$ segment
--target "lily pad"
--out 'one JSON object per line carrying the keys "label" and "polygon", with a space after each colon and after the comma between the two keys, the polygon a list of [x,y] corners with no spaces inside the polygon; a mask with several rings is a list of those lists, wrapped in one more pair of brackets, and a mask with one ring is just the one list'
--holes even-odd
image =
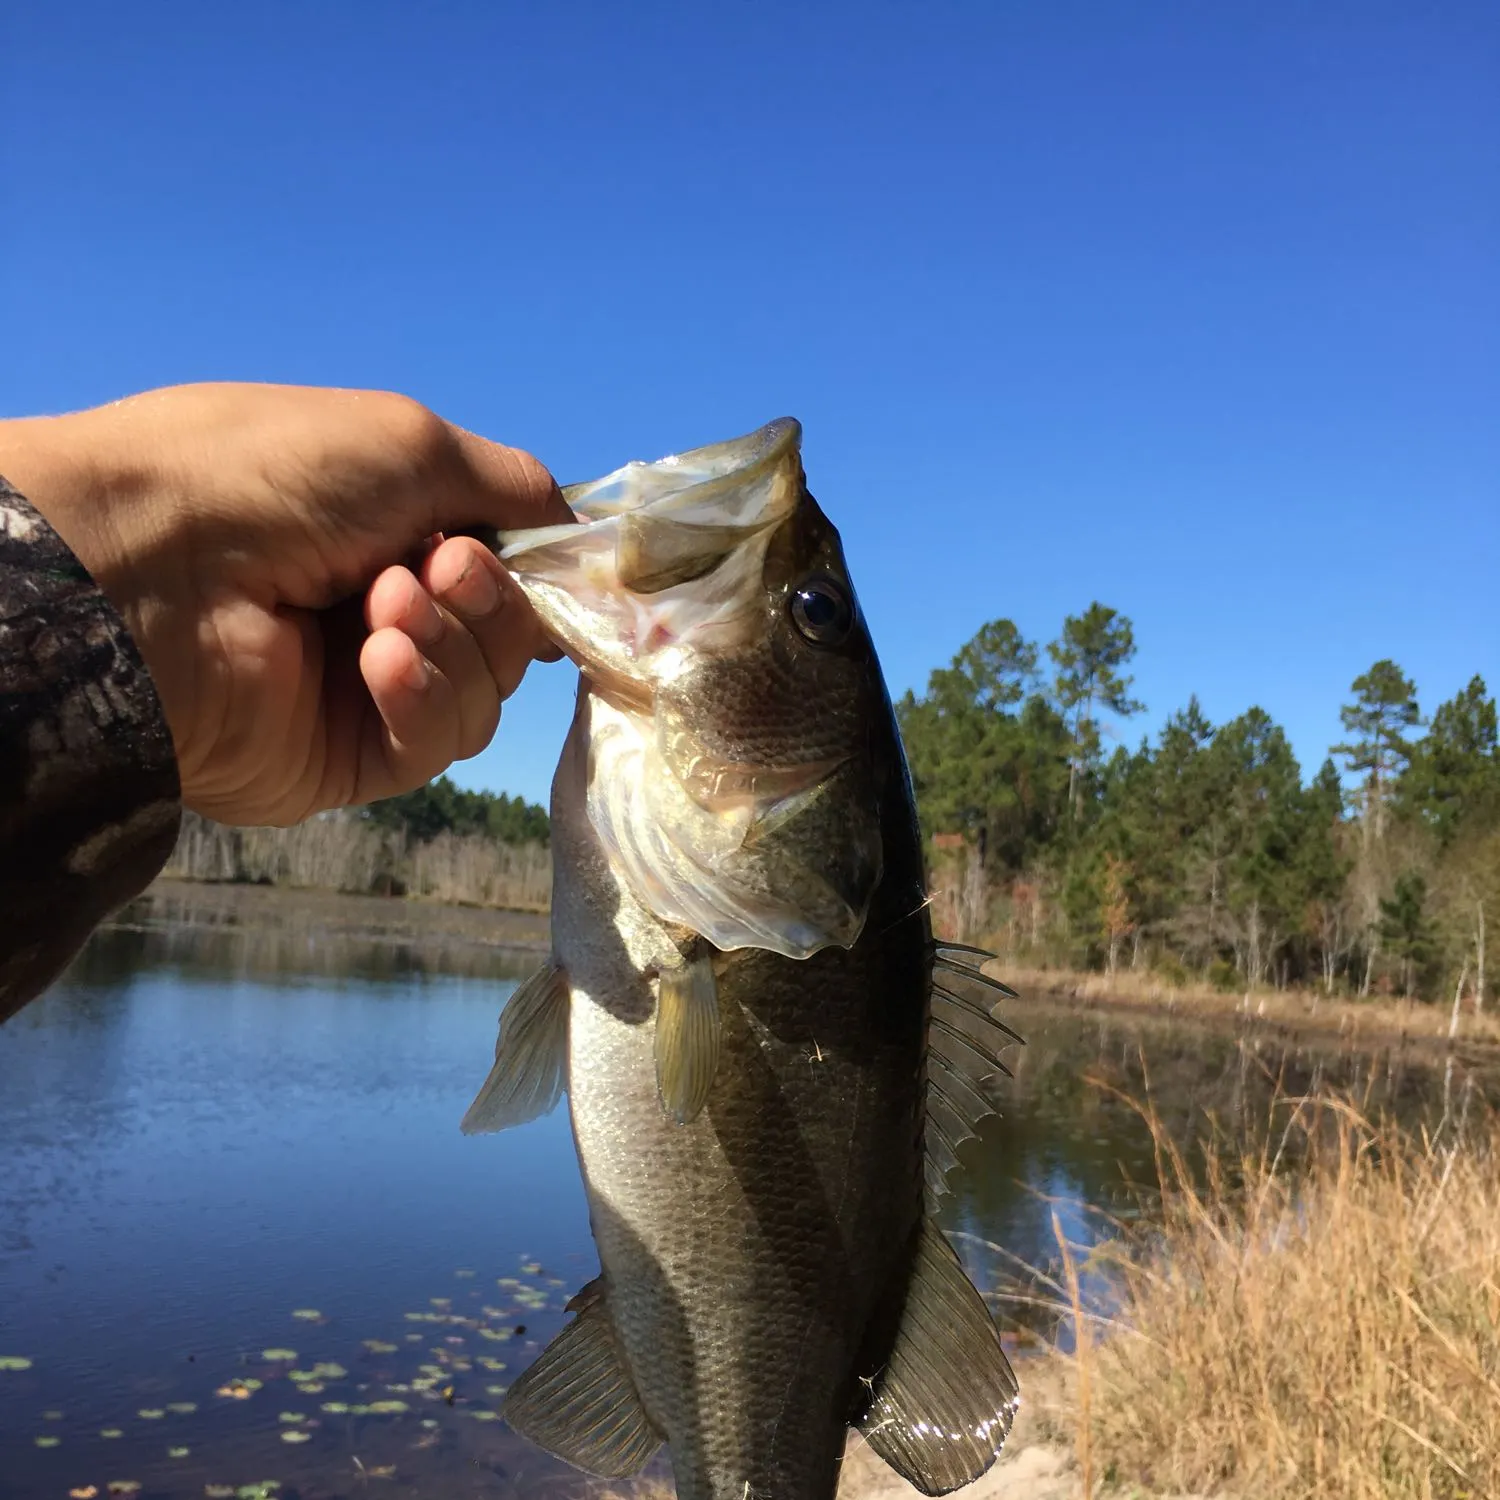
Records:
{"label": "lily pad", "polygon": [[457,1278],[462,1279],[469,1279],[474,1277],[476,1273],[473,1269],[465,1268],[460,1268],[454,1273]]}
{"label": "lily pad", "polygon": [[302,1308],[294,1310],[291,1315],[295,1319],[312,1322],[321,1321],[323,1317],[322,1313],[315,1309]]}
{"label": "lily pad", "polygon": [[52,1421],[61,1421],[64,1415],[62,1411],[53,1409],[43,1411],[42,1416],[43,1420]]}
{"label": "lily pad", "polygon": [[181,1459],[190,1455],[190,1448],[178,1446],[168,1448],[168,1457],[172,1459]]}
{"label": "lily pad", "polygon": [[336,1401],[322,1404],[321,1410],[327,1413],[336,1415],[347,1414],[350,1409],[348,1403],[340,1402]]}
{"label": "lily pad", "polygon": [[262,1359],[270,1363],[293,1362],[298,1358],[296,1351],[282,1348],[269,1348],[262,1352]]}
{"label": "lily pad", "polygon": [[366,1349],[375,1354],[386,1354],[396,1352],[399,1345],[376,1339],[368,1339],[363,1342]]}
{"label": "lily pad", "polygon": [[366,1467],[364,1472],[371,1478],[382,1479],[394,1478],[396,1471],[395,1465],[377,1465]]}
{"label": "lily pad", "polygon": [[94,1484],[72,1488],[69,1492],[70,1500],[96,1500],[98,1489]]}
{"label": "lily pad", "polygon": [[281,1440],[286,1443],[300,1444],[310,1441],[310,1436],[307,1432],[296,1429],[289,1429],[281,1432]]}
{"label": "lily pad", "polygon": [[522,1263],[520,1268],[523,1275],[530,1276],[539,1276],[542,1272],[542,1267],[540,1263],[535,1261],[527,1261]]}
{"label": "lily pad", "polygon": [[472,1410],[469,1414],[477,1421],[488,1422],[499,1421],[499,1414],[488,1409],[481,1408]]}
{"label": "lily pad", "polygon": [[435,1429],[439,1427],[440,1423],[434,1419],[423,1419],[420,1424],[424,1429]]}
{"label": "lily pad", "polygon": [[123,1430],[116,1427],[108,1427],[100,1430],[99,1436],[103,1439],[109,1440],[118,1439],[123,1436]]}
{"label": "lily pad", "polygon": [[410,1409],[408,1403],[401,1400],[382,1400],[369,1404],[369,1411],[373,1414],[396,1414],[405,1413]]}
{"label": "lily pad", "polygon": [[493,1384],[489,1384],[485,1386],[486,1394],[498,1397],[506,1394],[508,1387],[504,1385]]}
{"label": "lily pad", "polygon": [[191,1402],[174,1402],[168,1404],[167,1410],[177,1415],[186,1415],[194,1413],[197,1409],[197,1403]]}
{"label": "lily pad", "polygon": [[124,1497],[135,1495],[141,1490],[142,1486],[139,1481],[127,1479],[107,1481],[107,1487],[108,1493],[113,1496]]}
{"label": "lily pad", "polygon": [[236,1493],[235,1486],[209,1483],[204,1485],[204,1493],[207,1500],[235,1500]]}
{"label": "lily pad", "polygon": [[303,1423],[306,1419],[303,1414],[294,1412],[284,1411],[279,1413],[278,1420],[284,1424],[295,1425]]}
{"label": "lily pad", "polygon": [[48,1449],[58,1447],[61,1441],[57,1436],[38,1436],[34,1438],[35,1445],[39,1448]]}
{"label": "lily pad", "polygon": [[6,1355],[0,1357],[0,1371],[20,1372],[32,1368],[33,1363],[31,1359],[19,1356]]}
{"label": "lily pad", "polygon": [[163,1419],[166,1414],[165,1409],[149,1408],[144,1408],[139,1410],[137,1414],[141,1419],[153,1421]]}

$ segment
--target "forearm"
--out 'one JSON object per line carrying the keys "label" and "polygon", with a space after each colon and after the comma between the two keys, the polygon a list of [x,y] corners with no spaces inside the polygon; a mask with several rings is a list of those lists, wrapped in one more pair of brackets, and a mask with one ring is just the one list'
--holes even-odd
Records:
{"label": "forearm", "polygon": [[179,782],[172,741],[153,683],[124,623],[71,550],[33,507],[0,478],[0,1022],[41,991],[63,970],[96,924],[151,881],[174,847],[180,812]]}

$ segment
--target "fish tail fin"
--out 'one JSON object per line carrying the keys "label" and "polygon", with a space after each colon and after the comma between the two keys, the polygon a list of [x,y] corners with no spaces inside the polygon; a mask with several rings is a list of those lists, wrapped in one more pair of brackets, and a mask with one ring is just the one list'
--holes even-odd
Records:
{"label": "fish tail fin", "polygon": [[924,1220],[899,1324],[885,1366],[869,1381],[870,1400],[856,1424],[878,1456],[922,1494],[943,1495],[979,1478],[997,1460],[1019,1405],[1019,1389],[990,1313],[943,1234],[931,1220]]}
{"label": "fish tail fin", "polygon": [[568,1039],[569,993],[565,973],[550,959],[516,990],[502,1012],[493,1067],[460,1125],[464,1134],[493,1133],[531,1120],[552,1111],[565,1087]]}

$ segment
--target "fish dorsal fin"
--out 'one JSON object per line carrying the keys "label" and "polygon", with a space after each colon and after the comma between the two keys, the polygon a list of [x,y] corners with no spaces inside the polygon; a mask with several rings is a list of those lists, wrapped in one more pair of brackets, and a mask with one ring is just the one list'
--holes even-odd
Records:
{"label": "fish dorsal fin", "polygon": [[510,1388],[500,1410],[512,1428],[549,1453],[598,1478],[626,1478],[639,1472],[664,1441],[651,1423],[620,1354],[609,1319],[606,1291],[596,1280],[573,1299],[581,1304],[578,1316],[559,1333]]}
{"label": "fish dorsal fin", "polygon": [[565,973],[550,960],[521,984],[508,1001],[501,1016],[494,1065],[460,1125],[465,1134],[493,1133],[534,1119],[553,1110],[565,1086],[568,1039],[569,993]]}
{"label": "fish dorsal fin", "polygon": [[680,1125],[697,1117],[707,1100],[718,1066],[721,1031],[716,982],[710,953],[702,951],[680,968],[663,969],[659,977],[654,1048],[658,1088],[664,1112]]}
{"label": "fish dorsal fin", "polygon": [[1001,1055],[1002,1049],[1023,1039],[991,1012],[999,1000],[1016,997],[1016,991],[985,974],[981,966],[995,955],[966,945],[937,942],[932,951],[924,1176],[930,1209],[946,1194],[946,1178],[957,1162],[957,1146],[975,1135],[980,1120],[998,1111],[983,1085],[996,1074],[1011,1075]]}
{"label": "fish dorsal fin", "polygon": [[1011,1427],[1019,1399],[1018,1385],[986,1305],[940,1230],[928,1219],[922,1226],[902,1316],[888,1361],[873,1381],[870,1403],[857,1425],[870,1445],[898,1474],[925,1495],[942,1495],[978,1479],[997,1459]]}

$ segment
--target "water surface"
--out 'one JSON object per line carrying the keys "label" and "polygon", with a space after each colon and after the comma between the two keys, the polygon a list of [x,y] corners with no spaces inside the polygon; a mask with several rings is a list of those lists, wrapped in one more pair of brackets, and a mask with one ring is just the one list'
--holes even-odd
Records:
{"label": "water surface", "polygon": [[[346,942],[335,954],[248,931],[133,928],[100,933],[64,981],[0,1032],[0,1357],[31,1359],[30,1369],[0,1371],[0,1497],[35,1500],[124,1480],[163,1500],[276,1479],[289,1500],[350,1495],[504,1496],[579,1492],[579,1477],[517,1439],[493,1416],[503,1387],[560,1326],[562,1302],[597,1270],[565,1111],[498,1137],[463,1138],[456,1125],[492,1060],[497,1012],[536,957],[470,945],[461,952]],[[984,1242],[1039,1265],[1055,1257],[1052,1214],[1081,1242],[1098,1231],[1086,1205],[1121,1206],[1123,1177],[1149,1178],[1150,1144],[1133,1113],[1084,1081],[1091,1071],[1135,1083],[1144,1050],[1163,1107],[1183,1125],[1207,1103],[1229,1113],[1263,1107],[1267,1067],[1300,1088],[1316,1078],[1372,1078],[1378,1095],[1411,1112],[1435,1106],[1441,1079],[1415,1058],[1302,1051],[1263,1035],[1255,1052],[1231,1034],[1095,1018],[1018,1001],[1014,1019],[1029,1041],[1004,1092],[1005,1113],[968,1144],[944,1218],[977,1278],[988,1285],[1003,1262]],[[324,1409],[398,1402],[408,1409],[359,1414]],[[218,1393],[260,1381],[245,1399]]]}

